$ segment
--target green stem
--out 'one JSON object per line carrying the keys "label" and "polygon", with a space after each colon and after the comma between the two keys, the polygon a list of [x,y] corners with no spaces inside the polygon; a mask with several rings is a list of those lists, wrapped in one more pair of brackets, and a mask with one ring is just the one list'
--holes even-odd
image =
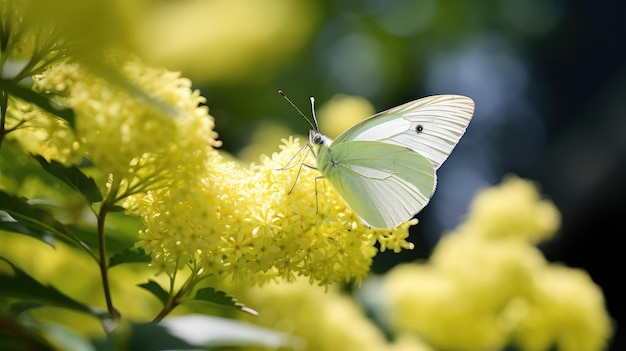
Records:
{"label": "green stem", "polygon": [[153,320],[152,322],[154,323],[158,323],[180,304],[180,300],[184,297],[186,293],[186,289],[182,288],[170,299],[170,302],[165,306],[163,308],[159,313]]}
{"label": "green stem", "polygon": [[[181,304],[181,300],[187,296],[192,293],[197,284],[203,280],[209,277],[211,275],[197,275],[195,267],[190,267],[192,274],[185,282],[178,292],[174,295],[153,320],[154,324],[159,322],[178,306]],[[170,297],[173,290],[174,278],[170,278]]]}
{"label": "green stem", "polygon": [[5,129],[6,121],[6,116],[8,104],[8,95],[9,94],[4,91],[0,90],[0,149],[6,133],[7,135],[9,131]]}
{"label": "green stem", "polygon": [[103,202],[97,214],[97,227],[98,235],[99,257],[99,265],[104,293],[107,307],[107,309],[115,319],[119,319],[121,315],[113,306],[109,281],[108,276],[108,258],[106,254],[105,222],[109,206],[114,204],[114,201],[119,185],[114,179],[111,185],[110,191],[107,197]]}
{"label": "green stem", "polygon": [[118,311],[113,307],[108,276],[108,259],[106,255],[106,243],[104,229],[107,212],[107,208],[106,204],[103,204],[98,213],[97,220],[98,239],[99,247],[99,265],[107,309],[115,319],[119,319],[120,315]]}

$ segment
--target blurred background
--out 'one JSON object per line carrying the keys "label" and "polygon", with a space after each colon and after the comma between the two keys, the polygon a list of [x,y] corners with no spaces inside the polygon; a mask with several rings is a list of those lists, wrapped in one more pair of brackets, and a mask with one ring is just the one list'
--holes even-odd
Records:
{"label": "blurred background", "polygon": [[438,188],[430,205],[419,216],[420,224],[413,228],[411,240],[417,249],[399,254],[379,254],[373,271],[382,272],[398,262],[426,258],[442,234],[459,224],[473,195],[481,188],[498,183],[510,172],[537,181],[545,195],[554,201],[563,214],[562,229],[557,238],[541,246],[548,260],[587,270],[598,285],[602,286],[617,332],[611,350],[626,349],[621,330],[626,322],[622,270],[625,264],[616,249],[626,231],[619,221],[626,206],[626,62],[624,39],[626,28],[619,2],[592,2],[584,0],[477,0],[455,1],[421,0],[311,0],[303,1],[275,0],[143,1],[121,3],[112,14],[92,4],[86,5],[94,16],[74,25],[94,28],[94,19],[106,24],[93,42],[118,34],[148,62],[183,72],[206,97],[226,151],[246,162],[253,162],[261,154],[277,151],[282,137],[307,134],[308,123],[275,92],[282,88],[300,109],[309,115],[309,96],[315,96],[322,110],[326,101],[340,101],[342,95],[366,98],[373,107],[361,100],[341,118],[321,120],[321,131],[331,136],[368,115],[429,94],[464,94],[474,99],[477,110],[465,136],[439,172]]}

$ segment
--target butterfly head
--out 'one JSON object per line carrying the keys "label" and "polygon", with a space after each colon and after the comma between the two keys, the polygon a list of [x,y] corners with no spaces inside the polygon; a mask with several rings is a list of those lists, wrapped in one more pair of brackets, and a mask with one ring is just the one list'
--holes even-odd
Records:
{"label": "butterfly head", "polygon": [[309,140],[310,144],[314,146],[317,145],[324,145],[328,146],[331,142],[332,140],[324,135],[315,130],[310,129],[309,134]]}

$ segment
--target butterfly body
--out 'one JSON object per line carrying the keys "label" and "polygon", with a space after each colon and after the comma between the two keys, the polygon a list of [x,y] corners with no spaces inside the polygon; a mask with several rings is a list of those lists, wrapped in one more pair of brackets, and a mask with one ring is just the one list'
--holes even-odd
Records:
{"label": "butterfly body", "polygon": [[427,205],[436,188],[436,171],[448,156],[463,134],[473,114],[474,104],[470,98],[456,95],[437,95],[413,101],[374,115],[348,129],[333,141],[316,130],[310,130],[309,141],[316,154],[317,167],[323,177],[327,178],[343,199],[365,224],[375,228],[392,228],[410,219]]}

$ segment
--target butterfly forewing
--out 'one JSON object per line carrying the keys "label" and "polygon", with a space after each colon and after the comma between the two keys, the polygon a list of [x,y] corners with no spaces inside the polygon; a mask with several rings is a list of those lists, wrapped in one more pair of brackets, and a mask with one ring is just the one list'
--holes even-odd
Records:
{"label": "butterfly forewing", "polygon": [[474,110],[474,102],[468,97],[456,95],[437,95],[416,100],[377,114],[353,126],[338,137],[332,144],[336,145],[352,141],[377,141],[406,147],[429,159],[435,170],[445,161],[464,133],[472,117]]}
{"label": "butterfly forewing", "polygon": [[324,146],[320,147],[317,158],[318,167],[349,206],[369,226],[377,228],[392,228],[410,219],[428,203],[433,193],[436,182],[434,168],[427,158],[404,147],[380,142],[362,141],[348,141],[338,144],[333,143],[331,148]]}

